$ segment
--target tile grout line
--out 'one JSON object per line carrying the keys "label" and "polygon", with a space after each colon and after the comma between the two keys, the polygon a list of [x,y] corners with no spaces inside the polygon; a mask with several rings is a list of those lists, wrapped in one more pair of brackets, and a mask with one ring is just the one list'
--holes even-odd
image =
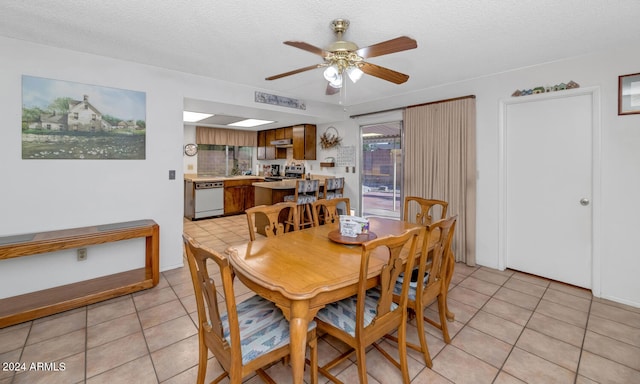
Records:
{"label": "tile grout line", "polygon": [[574,384],[576,384],[579,374],[580,367],[582,363],[582,358],[584,350],[584,344],[585,342],[588,329],[589,322],[591,317],[591,310],[593,303],[593,295],[592,298],[590,302],[589,307],[587,319],[585,326],[582,343],[581,343],[579,356],[578,361],[578,363],[576,367],[576,373],[575,377]]}
{"label": "tile grout line", "polygon": [[[145,334],[144,329],[137,305],[132,295],[130,295],[135,311],[139,326],[140,326],[140,331],[144,340],[147,351],[147,355],[152,365],[157,384],[160,382],[157,371],[155,363],[152,357],[152,354],[149,347],[146,335]],[[139,357],[132,360],[124,364],[126,364],[139,358]],[[111,368],[113,369],[117,367]]]}
{"label": "tile grout line", "polygon": [[[27,345],[27,343],[33,329],[33,320],[31,320],[29,325],[29,329],[26,336],[23,344],[22,345],[21,351],[19,356],[18,361],[21,362],[24,355],[24,351]],[[10,384],[13,384],[16,379],[17,373],[14,369],[14,371],[11,378]]]}

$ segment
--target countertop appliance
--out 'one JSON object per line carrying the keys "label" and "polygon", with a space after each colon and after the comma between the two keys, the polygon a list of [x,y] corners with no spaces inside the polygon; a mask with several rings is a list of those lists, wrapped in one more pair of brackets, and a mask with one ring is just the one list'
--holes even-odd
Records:
{"label": "countertop appliance", "polygon": [[185,198],[184,213],[185,217],[192,220],[206,217],[219,216],[224,214],[224,181],[185,181]]}
{"label": "countertop appliance", "polygon": [[305,167],[302,165],[287,165],[289,166],[285,166],[284,175],[287,178],[304,178],[305,172]]}
{"label": "countertop appliance", "polygon": [[284,167],[284,176],[271,176],[265,177],[265,181],[279,181],[287,179],[303,179],[305,174],[305,167],[302,165],[289,165]]}

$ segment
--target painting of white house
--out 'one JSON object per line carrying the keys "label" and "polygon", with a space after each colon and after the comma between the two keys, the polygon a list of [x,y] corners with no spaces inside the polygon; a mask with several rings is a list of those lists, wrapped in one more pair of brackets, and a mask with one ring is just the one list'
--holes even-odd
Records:
{"label": "painting of white house", "polygon": [[127,90],[22,75],[22,159],[145,159],[146,125],[146,93],[137,91]]}

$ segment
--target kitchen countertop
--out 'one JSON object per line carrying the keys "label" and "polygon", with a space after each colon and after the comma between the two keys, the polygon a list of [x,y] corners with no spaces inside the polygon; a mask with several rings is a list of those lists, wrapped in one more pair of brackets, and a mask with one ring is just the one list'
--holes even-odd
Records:
{"label": "kitchen countertop", "polygon": [[259,179],[263,180],[264,178],[263,176],[245,175],[231,176],[227,177],[223,176],[212,176],[192,174],[184,174],[184,180],[193,182],[212,181],[238,180],[246,180]]}
{"label": "kitchen countertop", "polygon": [[[251,184],[255,187],[258,187],[272,189],[295,189],[297,179],[288,179],[286,180],[270,182],[255,182]],[[324,179],[319,179],[319,186],[324,186]]]}

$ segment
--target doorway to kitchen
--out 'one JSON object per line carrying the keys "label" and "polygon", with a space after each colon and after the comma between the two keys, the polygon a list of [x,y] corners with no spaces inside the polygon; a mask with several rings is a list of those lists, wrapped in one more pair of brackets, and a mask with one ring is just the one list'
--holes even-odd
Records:
{"label": "doorway to kitchen", "polygon": [[402,153],[402,121],[382,123],[361,126],[361,140],[362,144],[361,165],[361,183],[362,187],[361,198],[362,215],[366,217],[375,216],[379,217],[400,218],[402,209],[402,182],[403,178]]}

